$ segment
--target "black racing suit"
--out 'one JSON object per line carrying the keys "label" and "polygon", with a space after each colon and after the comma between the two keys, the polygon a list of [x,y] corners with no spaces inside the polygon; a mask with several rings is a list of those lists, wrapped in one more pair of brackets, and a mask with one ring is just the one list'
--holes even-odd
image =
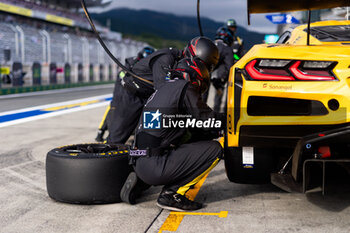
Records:
{"label": "black racing suit", "polygon": [[[137,130],[135,146],[139,149],[149,149],[149,156],[145,157],[140,157],[136,159],[134,168],[137,175],[145,182],[151,185],[165,185],[162,191],[170,190],[178,193],[184,195],[192,185],[196,184],[202,177],[209,173],[212,168],[218,163],[222,155],[222,148],[220,144],[212,139],[219,137],[219,131],[224,128],[224,116],[215,112],[206,105],[202,100],[198,91],[188,81],[175,79],[168,82],[154,93],[149,99],[143,110],[139,125]],[[215,119],[222,123],[216,128],[199,129],[192,128],[168,127],[169,119],[174,120],[179,118],[174,118],[178,114],[189,115],[198,120],[202,120]],[[146,114],[158,112],[162,114],[157,120],[164,123],[160,129],[147,129],[148,123],[144,121]],[[187,118],[182,118],[185,122]]]}
{"label": "black racing suit", "polygon": [[[143,107],[146,101],[151,94],[164,83],[168,72],[168,69],[173,67],[177,61],[181,58],[182,54],[180,50],[168,48],[170,49],[161,49],[142,59],[133,66],[132,71],[143,78],[153,82],[154,86],[132,77],[128,73],[122,81],[118,77],[114,90],[113,97],[107,123],[109,131],[109,135],[107,138],[107,143],[118,143],[122,144],[126,142],[136,127]],[[129,84],[139,87],[138,91],[129,88]],[[123,87],[123,83],[127,83]]]}
{"label": "black racing suit", "polygon": [[[109,117],[110,111],[110,107],[112,106],[108,106],[106,110],[102,120],[99,126],[99,129],[98,134],[95,141],[102,142],[104,141],[103,136],[106,130],[108,130],[108,126],[107,122],[110,116]],[[129,70],[131,70],[134,65],[141,59],[139,56],[133,56],[135,57],[130,57],[125,59],[125,67]],[[114,93],[116,92],[120,81],[119,79],[123,79],[125,77],[126,73],[125,71],[121,70],[118,74],[115,84],[114,89]]]}
{"label": "black racing suit", "polygon": [[[234,63],[234,59],[233,54],[231,47],[226,44],[221,40],[216,40],[215,43],[219,51],[220,56],[219,59],[218,63],[215,68],[211,75],[211,81],[216,90],[214,102],[214,111],[219,112],[220,112],[220,108],[222,100],[222,97],[225,90],[225,85],[229,77],[230,68],[232,67]],[[205,99],[206,102],[207,96],[208,95],[202,97]]]}
{"label": "black racing suit", "polygon": [[234,56],[234,62],[236,63],[240,58],[244,56],[244,40],[237,36],[234,36],[234,40],[231,46]]}

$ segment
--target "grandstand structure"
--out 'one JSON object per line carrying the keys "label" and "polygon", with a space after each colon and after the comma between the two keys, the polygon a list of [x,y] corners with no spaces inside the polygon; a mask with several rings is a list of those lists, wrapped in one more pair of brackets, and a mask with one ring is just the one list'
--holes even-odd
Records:
{"label": "grandstand structure", "polygon": [[[0,0],[0,61],[1,71],[0,88],[15,86],[23,86],[86,82],[95,82],[113,80],[117,72],[117,67],[104,51],[92,32],[88,23],[81,10],[80,0]],[[122,38],[122,34],[111,31],[107,28],[97,24],[96,28],[113,54],[122,61],[127,57],[136,55],[146,44],[142,42]],[[108,5],[111,0],[85,0],[88,7]],[[9,76],[5,81],[4,76]]]}

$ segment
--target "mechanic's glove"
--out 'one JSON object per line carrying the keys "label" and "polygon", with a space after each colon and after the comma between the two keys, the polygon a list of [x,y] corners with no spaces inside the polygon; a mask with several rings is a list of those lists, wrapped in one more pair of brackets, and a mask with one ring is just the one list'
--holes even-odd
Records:
{"label": "mechanic's glove", "polygon": [[126,72],[122,70],[122,71],[119,72],[118,75],[121,80],[123,80],[124,76],[125,78]]}

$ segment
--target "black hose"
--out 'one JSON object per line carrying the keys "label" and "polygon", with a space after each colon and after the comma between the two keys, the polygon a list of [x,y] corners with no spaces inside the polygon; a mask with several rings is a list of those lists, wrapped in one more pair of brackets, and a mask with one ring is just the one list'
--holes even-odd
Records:
{"label": "black hose", "polygon": [[93,22],[88,11],[84,0],[81,0],[82,7],[84,11],[89,23],[97,38],[99,42],[106,52],[115,63],[124,71],[133,76],[133,77],[138,79],[149,84],[153,85],[153,82],[143,78],[137,75],[131,71],[129,70],[115,57],[114,56],[107,47],[100,36],[98,31],[97,31]]}
{"label": "black hose", "polygon": [[311,10],[308,10],[308,18],[307,33],[307,45],[310,45],[310,32],[311,34],[310,30],[311,18]]}
{"label": "black hose", "polygon": [[200,33],[200,36],[204,36],[201,25],[200,14],[200,0],[197,0],[197,20]]}

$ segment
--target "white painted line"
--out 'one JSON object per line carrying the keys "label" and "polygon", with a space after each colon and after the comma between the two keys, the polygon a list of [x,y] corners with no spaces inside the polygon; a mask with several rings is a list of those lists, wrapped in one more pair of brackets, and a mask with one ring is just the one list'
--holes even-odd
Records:
{"label": "white painted line", "polygon": [[29,111],[37,110],[55,107],[73,104],[90,101],[103,99],[106,98],[111,98],[112,96],[112,94],[105,94],[107,95],[103,95],[86,98],[79,99],[68,101],[51,104],[38,106],[34,107],[26,108],[15,110],[5,112],[1,112],[0,115],[1,116],[7,115],[10,114],[14,114]]}
{"label": "white painted line", "polygon": [[[0,123],[0,128],[8,126],[15,125],[36,120],[49,118],[52,117],[66,114],[95,108],[103,106],[107,106],[110,102],[111,101],[105,101],[101,102],[90,104],[83,106],[78,106],[71,108],[65,109],[61,109],[58,111],[54,111],[40,115],[23,118],[6,122]],[[97,100],[101,100],[112,97],[111,93],[108,95],[104,95],[69,101],[51,104],[49,105],[44,105],[31,108],[27,108],[13,111],[11,111],[0,113],[0,116],[4,116],[4,115],[20,113],[29,111],[38,110],[42,110],[48,108],[63,106],[74,104],[84,103],[85,102]]]}
{"label": "white painted line", "polygon": [[2,95],[1,94],[0,99],[5,99],[16,98],[32,96],[48,95],[52,94],[63,93],[75,92],[80,91],[89,90],[104,89],[111,88],[115,85],[113,84],[107,84],[105,85],[99,85],[83,87],[67,88],[66,88],[55,90],[38,91],[25,93],[15,94]]}
{"label": "white painted line", "polygon": [[44,119],[52,117],[80,111],[84,110],[91,109],[103,106],[106,106],[110,103],[107,101],[103,102],[89,105],[86,106],[73,108],[59,111],[49,113],[41,115],[30,117],[20,119],[6,122],[2,123],[0,123],[0,128],[2,128],[8,126],[15,125],[28,122],[37,120],[42,119]]}

